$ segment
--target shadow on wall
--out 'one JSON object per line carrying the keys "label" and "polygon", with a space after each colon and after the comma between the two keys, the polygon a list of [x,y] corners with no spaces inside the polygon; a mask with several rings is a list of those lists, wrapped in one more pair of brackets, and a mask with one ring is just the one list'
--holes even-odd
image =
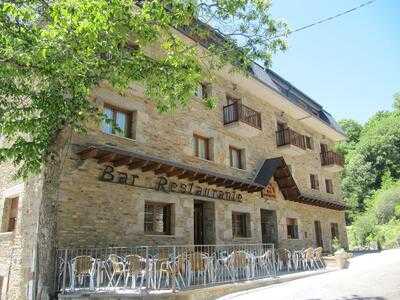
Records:
{"label": "shadow on wall", "polygon": [[[385,300],[385,298],[383,297],[367,297],[355,295],[350,295],[352,296],[341,297],[343,298],[338,298],[335,300]],[[314,299],[307,299],[310,300],[321,300],[323,299],[316,298]]]}

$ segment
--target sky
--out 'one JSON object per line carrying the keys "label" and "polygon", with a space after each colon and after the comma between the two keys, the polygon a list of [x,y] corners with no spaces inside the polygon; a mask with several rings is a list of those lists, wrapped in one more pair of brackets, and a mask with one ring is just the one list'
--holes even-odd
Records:
{"label": "sky", "polygon": [[[351,118],[363,123],[376,112],[380,110],[391,110],[393,101],[393,94],[400,91],[400,0],[379,0],[356,11],[333,20],[293,34],[288,38],[289,48],[286,52],[275,55],[271,69],[276,72],[321,105],[338,120],[346,118]],[[275,18],[284,19],[289,25],[293,29],[307,25],[317,20],[328,17],[366,2],[366,0],[273,0],[272,14]]]}

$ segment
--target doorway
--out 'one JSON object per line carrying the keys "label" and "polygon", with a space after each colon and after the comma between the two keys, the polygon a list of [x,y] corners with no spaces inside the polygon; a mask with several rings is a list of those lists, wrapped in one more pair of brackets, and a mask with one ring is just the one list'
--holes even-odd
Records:
{"label": "doorway", "polygon": [[262,209],[260,210],[261,216],[261,225],[262,239],[262,243],[268,243],[273,244],[277,246],[278,239],[277,226],[277,220],[276,211],[270,210]]}
{"label": "doorway", "polygon": [[317,247],[323,247],[322,232],[321,228],[321,224],[320,221],[314,221],[315,232],[316,242]]}
{"label": "doorway", "polygon": [[215,244],[215,212],[214,203],[210,201],[195,200],[194,203],[194,245],[210,245]]}

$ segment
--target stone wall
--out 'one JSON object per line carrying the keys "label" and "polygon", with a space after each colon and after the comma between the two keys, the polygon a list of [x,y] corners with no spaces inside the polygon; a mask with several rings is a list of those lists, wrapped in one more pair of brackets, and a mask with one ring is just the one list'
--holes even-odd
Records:
{"label": "stone wall", "polygon": [[[207,206],[208,217],[212,216],[215,230],[208,230],[208,234],[214,234],[209,238],[219,244],[242,243],[261,243],[261,220],[260,209],[267,209],[276,211],[277,217],[279,247],[300,248],[307,246],[316,246],[314,228],[314,221],[318,219],[321,223],[325,249],[329,251],[331,242],[330,231],[330,222],[339,223],[340,238],[343,245],[347,244],[343,212],[307,205],[285,200],[279,190],[276,199],[264,199],[260,197],[260,193],[252,193],[242,192],[243,202],[221,200],[179,193],[170,193],[154,190],[159,179],[153,172],[143,172],[136,170],[129,170],[125,167],[120,167],[115,170],[138,176],[135,182],[135,186],[123,185],[99,180],[107,164],[99,165],[96,160],[88,160],[82,165],[73,153],[65,168],[68,172],[63,176],[61,181],[58,210],[58,248],[99,247],[111,247],[122,246],[131,247],[139,245],[185,245],[193,244],[194,228],[194,200],[202,200],[213,204]],[[173,222],[174,226],[173,235],[149,235],[144,232],[144,206],[146,201],[152,202],[173,203],[175,209]],[[245,212],[250,214],[251,236],[247,238],[233,238],[232,231],[232,212]],[[293,240],[287,240],[286,224],[286,217],[296,218],[299,223],[299,239]],[[174,182],[189,184],[190,182],[173,178]],[[199,186],[208,187],[204,184],[195,184],[195,188]]]}

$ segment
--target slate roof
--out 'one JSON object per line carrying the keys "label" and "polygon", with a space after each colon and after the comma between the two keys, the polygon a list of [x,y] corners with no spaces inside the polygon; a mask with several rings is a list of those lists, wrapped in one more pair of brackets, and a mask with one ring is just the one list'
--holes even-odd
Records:
{"label": "slate roof", "polygon": [[289,82],[276,73],[269,69],[265,69],[258,64],[254,62],[251,68],[251,73],[253,77],[270,88],[272,88],[291,102],[310,113],[328,125],[339,133],[344,134],[343,130],[340,126],[335,120],[328,112],[324,110],[322,106],[297,88]]}

